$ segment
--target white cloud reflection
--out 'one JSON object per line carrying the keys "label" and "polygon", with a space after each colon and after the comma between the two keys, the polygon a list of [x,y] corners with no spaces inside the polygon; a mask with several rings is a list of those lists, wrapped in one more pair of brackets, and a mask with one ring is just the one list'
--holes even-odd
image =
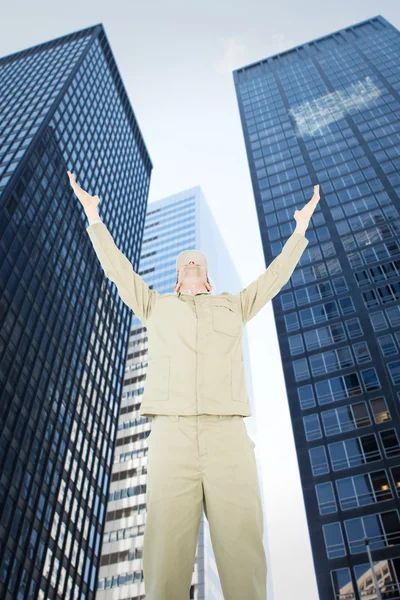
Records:
{"label": "white cloud reflection", "polygon": [[366,77],[364,81],[359,81],[351,84],[344,90],[338,90],[315,99],[311,101],[307,101],[294,108],[289,109],[289,113],[294,117],[297,126],[295,134],[299,137],[306,135],[316,136],[322,134],[324,128],[330,124],[344,118],[347,114],[356,110],[368,108],[373,102],[377,98],[381,95],[381,91],[373,82],[370,77]]}

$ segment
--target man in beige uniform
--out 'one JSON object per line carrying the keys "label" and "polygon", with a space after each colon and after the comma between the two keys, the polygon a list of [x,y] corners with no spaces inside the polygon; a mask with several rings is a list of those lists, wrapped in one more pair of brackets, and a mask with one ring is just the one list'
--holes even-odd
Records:
{"label": "man in beige uniform", "polygon": [[196,251],[186,251],[178,257],[176,293],[161,294],[151,289],[133,269],[131,263],[119,250],[97,212],[98,196],[91,197],[77,185],[73,175],[69,174],[71,184],[89,219],[88,235],[107,278],[116,283],[120,297],[148,329],[148,368],[140,415],[153,417],[148,449],[147,510],[143,552],[146,600],[188,600],[202,508],[209,522],[212,543],[225,600],[265,600],[267,568],[263,540],[263,515],[253,442],[248,435],[243,417],[251,416],[242,353],[242,331],[247,322],[286,285],[308,242],[304,234],[319,198],[319,186],[315,186],[313,197],[302,210],[295,212],[296,228],[280,253],[259,278],[235,295],[225,292],[213,296],[208,280],[206,256]]}

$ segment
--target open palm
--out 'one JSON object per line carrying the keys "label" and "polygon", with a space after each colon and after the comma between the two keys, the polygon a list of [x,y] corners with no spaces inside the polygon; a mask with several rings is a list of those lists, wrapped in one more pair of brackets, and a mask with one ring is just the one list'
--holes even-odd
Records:
{"label": "open palm", "polygon": [[297,224],[296,228],[304,233],[309,224],[309,222],[318,203],[320,199],[319,188],[319,184],[314,186],[314,194],[311,200],[300,210],[296,210],[294,214],[295,219]]}

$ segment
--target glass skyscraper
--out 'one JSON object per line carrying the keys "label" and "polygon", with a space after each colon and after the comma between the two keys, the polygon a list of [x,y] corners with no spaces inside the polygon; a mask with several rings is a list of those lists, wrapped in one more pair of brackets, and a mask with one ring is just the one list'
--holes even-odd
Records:
{"label": "glass skyscraper", "polygon": [[[266,265],[276,256],[295,227],[293,214],[313,196],[313,185],[320,183],[321,200],[307,232],[308,246],[289,283],[273,301],[274,310],[319,593],[321,600],[377,599],[364,538],[368,538],[382,598],[400,598],[400,442],[400,32],[380,15],[234,71],[234,79],[264,250]],[[295,544],[295,535],[286,543]]]}
{"label": "glass skyscraper", "polygon": [[[107,509],[97,600],[143,600],[145,596],[145,584],[143,574],[143,537],[146,520],[147,438],[151,430],[152,418],[140,416],[141,398],[144,390],[148,360],[148,345],[147,330],[135,315],[132,320],[117,436]],[[139,273],[150,287],[162,294],[174,293],[176,281],[176,258],[181,251],[196,248],[206,253],[209,263],[209,280],[213,287],[212,294],[228,291],[238,293],[242,286],[231,258],[200,186],[196,186],[148,204]],[[191,585],[188,600],[223,600],[221,587],[207,520],[203,512],[200,525]],[[247,371],[249,365],[247,334],[244,330],[243,341],[243,353]],[[250,432],[254,428],[255,410],[249,394],[253,417],[245,420]],[[252,383],[248,377],[249,391]]]}
{"label": "glass skyscraper", "polygon": [[115,285],[106,280],[86,232],[87,218],[69,183],[67,169],[75,173],[78,183],[90,193],[100,195],[99,211],[119,247],[136,267],[140,252],[152,165],[104,30],[100,24],[2,58],[0,62],[0,492],[0,597],[5,600],[47,599],[94,599],[96,590],[102,540],[128,342],[131,311],[120,300]]}

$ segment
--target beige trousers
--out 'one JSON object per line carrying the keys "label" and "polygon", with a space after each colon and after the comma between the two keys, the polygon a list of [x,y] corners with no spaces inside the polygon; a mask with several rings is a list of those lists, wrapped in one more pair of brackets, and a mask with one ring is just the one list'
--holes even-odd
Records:
{"label": "beige trousers", "polygon": [[144,534],[143,565],[146,600],[188,600],[196,551],[202,507],[209,523],[212,544],[225,600],[266,600],[267,563],[263,542],[263,514],[253,442],[249,436],[242,415],[223,416],[202,414],[191,416],[155,415],[149,440],[147,486],[147,514]]}

